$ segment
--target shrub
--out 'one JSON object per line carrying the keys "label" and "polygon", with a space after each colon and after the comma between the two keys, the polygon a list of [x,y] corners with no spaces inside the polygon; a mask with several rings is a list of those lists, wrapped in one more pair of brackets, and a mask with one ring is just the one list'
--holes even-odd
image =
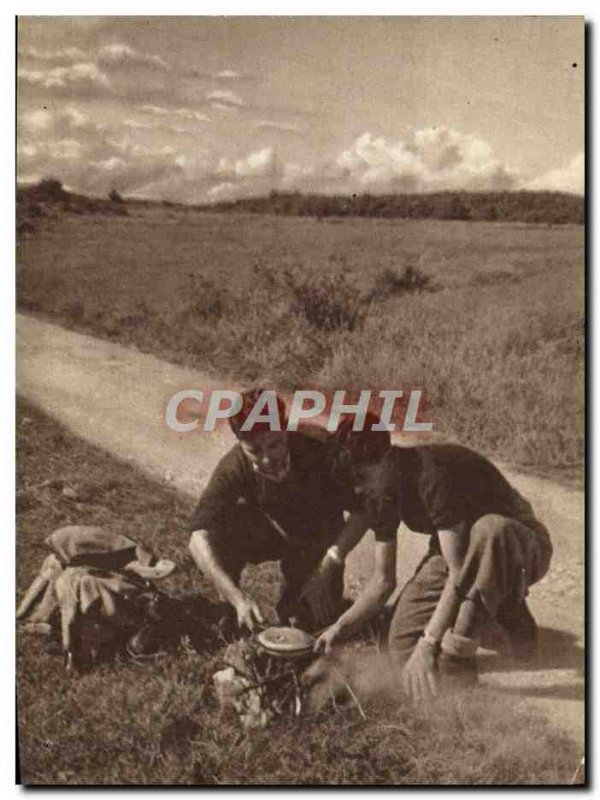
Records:
{"label": "shrub", "polygon": [[37,199],[52,202],[62,201],[68,199],[68,193],[64,190],[61,182],[55,178],[49,177],[41,180],[36,188]]}
{"label": "shrub", "polygon": [[360,327],[364,321],[367,310],[365,299],[343,271],[339,270],[329,273],[313,272],[305,275],[287,270],[284,274],[285,281],[292,298],[291,311],[304,317],[311,327],[319,331],[329,332],[338,331],[352,331]]}
{"label": "shrub", "polygon": [[420,269],[409,264],[400,273],[391,268],[385,268],[376,275],[374,286],[369,295],[370,301],[382,301],[406,293],[419,292],[433,289],[431,277]]}
{"label": "shrub", "polygon": [[228,289],[203,275],[191,274],[193,298],[189,307],[189,313],[195,318],[206,321],[217,321],[222,318],[227,308],[231,307],[234,302]]}
{"label": "shrub", "polygon": [[109,194],[108,196],[110,201],[121,204],[125,202],[123,198],[116,189],[112,189]]}

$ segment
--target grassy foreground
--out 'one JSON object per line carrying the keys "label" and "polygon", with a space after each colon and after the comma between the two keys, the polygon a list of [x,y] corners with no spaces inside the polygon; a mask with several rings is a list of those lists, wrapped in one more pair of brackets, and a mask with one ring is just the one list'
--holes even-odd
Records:
{"label": "grassy foreground", "polygon": [[42,314],[66,326],[135,346],[164,358],[234,381],[266,381],[284,388],[423,389],[437,431],[505,461],[542,472],[549,470],[578,479],[583,447],[583,231],[582,227],[429,220],[327,219],[201,213],[192,209],[130,206],[127,216],[80,213],[59,216],[19,240],[17,256],[18,300],[21,310]]}
{"label": "grassy foreground", "polygon": [[[353,708],[252,734],[243,733],[235,720],[221,716],[212,698],[211,679],[219,655],[199,655],[183,645],[178,652],[144,664],[123,663],[105,667],[83,677],[71,678],[64,673],[60,656],[48,654],[41,640],[19,635],[17,660],[20,761],[22,781],[31,785],[146,784],[246,785],[505,784],[566,784],[572,779],[580,757],[575,746],[522,703],[514,704],[483,689],[466,698],[451,699],[427,712],[416,712],[391,693],[362,697],[366,721]],[[162,586],[175,594],[210,592],[187,558],[187,522],[191,506],[167,488],[155,485],[135,470],[79,440],[33,408],[21,402],[17,422],[18,464],[18,589],[23,591],[46,555],[43,539],[53,528],[67,524],[101,524],[149,543],[158,553],[177,561],[181,569]],[[272,564],[254,570],[246,578],[253,593],[271,609],[278,575]]]}

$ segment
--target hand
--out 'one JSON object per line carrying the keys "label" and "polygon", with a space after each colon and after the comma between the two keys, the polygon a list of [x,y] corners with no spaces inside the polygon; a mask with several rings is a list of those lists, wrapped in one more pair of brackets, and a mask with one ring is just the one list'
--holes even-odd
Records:
{"label": "hand", "polygon": [[340,627],[335,623],[325,630],[318,638],[314,647],[314,652],[317,653],[329,654],[332,650],[334,644],[340,640],[342,632]]}
{"label": "hand", "polygon": [[424,702],[437,695],[436,660],[436,649],[423,638],[420,638],[412,654],[404,667],[402,675],[403,686],[406,693],[415,703]]}
{"label": "hand", "polygon": [[261,624],[264,622],[262,614],[258,605],[250,596],[242,593],[239,599],[235,602],[234,606],[237,616],[237,621],[240,628],[246,628],[251,632],[253,632],[257,622]]}
{"label": "hand", "polygon": [[339,613],[333,589],[333,584],[343,566],[326,555],[302,590],[301,596],[307,603],[314,619],[315,627],[320,628],[332,621]]}

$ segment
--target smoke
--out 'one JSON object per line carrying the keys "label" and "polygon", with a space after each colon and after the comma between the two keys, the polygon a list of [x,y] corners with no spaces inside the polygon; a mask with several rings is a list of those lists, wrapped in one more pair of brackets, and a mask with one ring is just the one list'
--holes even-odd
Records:
{"label": "smoke", "polygon": [[330,703],[337,705],[355,705],[361,713],[364,713],[363,703],[378,700],[386,700],[394,704],[404,702],[399,679],[389,655],[380,651],[344,650],[335,656],[325,656],[313,663],[303,674],[303,684],[310,689],[309,696],[309,707],[314,713],[322,710]]}

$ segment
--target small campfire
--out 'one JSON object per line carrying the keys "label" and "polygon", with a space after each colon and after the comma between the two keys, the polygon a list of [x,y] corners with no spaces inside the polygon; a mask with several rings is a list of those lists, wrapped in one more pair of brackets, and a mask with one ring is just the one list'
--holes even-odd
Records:
{"label": "small campfire", "polygon": [[[214,674],[213,678],[217,699],[223,709],[233,708],[246,729],[265,728],[277,718],[297,718],[308,709],[314,682],[322,677],[322,671],[311,667],[320,658],[314,652],[315,637],[299,629],[288,627],[270,627],[260,632],[257,636],[234,643],[227,648],[224,658],[225,667]],[[342,679],[341,684],[364,718],[364,713],[356,696],[348,683]]]}
{"label": "small campfire", "polygon": [[226,667],[214,674],[213,679],[218,700],[223,708],[231,707],[235,710],[245,728],[264,728],[278,717],[299,717],[302,712],[305,698],[305,691],[302,681],[302,674],[316,657],[313,651],[315,640],[311,635],[295,628],[271,627],[260,632],[257,636],[231,644],[226,650],[224,660]]}

